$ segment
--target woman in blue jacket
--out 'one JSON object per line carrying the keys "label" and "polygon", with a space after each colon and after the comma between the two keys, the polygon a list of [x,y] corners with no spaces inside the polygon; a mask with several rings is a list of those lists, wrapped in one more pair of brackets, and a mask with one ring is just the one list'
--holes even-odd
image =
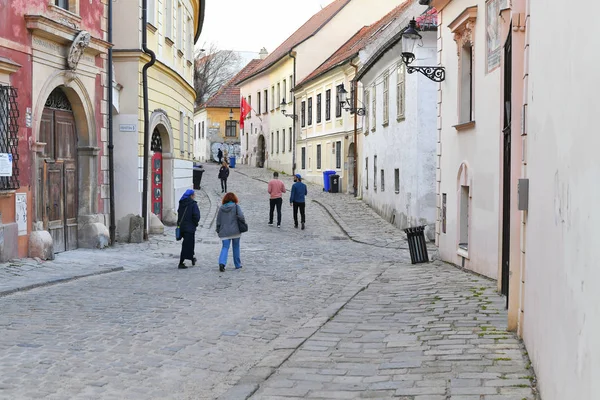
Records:
{"label": "woman in blue jacket", "polygon": [[199,208],[195,199],[195,193],[193,189],[188,189],[181,198],[179,202],[178,215],[178,225],[180,228],[181,236],[183,240],[179,265],[178,269],[186,269],[187,267],[184,262],[186,260],[191,260],[194,266],[196,262],[195,253],[195,234],[200,218],[200,213]]}

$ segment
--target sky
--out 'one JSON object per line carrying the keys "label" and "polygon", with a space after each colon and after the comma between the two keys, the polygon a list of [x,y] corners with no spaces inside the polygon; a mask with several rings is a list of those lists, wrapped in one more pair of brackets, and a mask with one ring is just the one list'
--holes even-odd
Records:
{"label": "sky", "polygon": [[206,0],[206,13],[202,33],[196,45],[196,50],[210,47],[209,44],[214,43],[219,49],[241,51],[258,53],[263,46],[270,53],[311,17],[323,7],[329,4],[334,0]]}

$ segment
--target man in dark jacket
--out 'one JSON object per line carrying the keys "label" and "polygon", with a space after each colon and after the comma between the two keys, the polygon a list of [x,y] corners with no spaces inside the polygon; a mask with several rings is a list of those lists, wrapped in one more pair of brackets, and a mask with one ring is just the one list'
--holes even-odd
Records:
{"label": "man in dark jacket", "polygon": [[220,149],[219,147],[217,155],[219,165],[220,164],[222,164],[223,154],[221,147]]}
{"label": "man in dark jacket", "polygon": [[229,174],[229,170],[228,166],[226,162],[223,162],[221,167],[219,171],[218,177],[221,181],[222,193],[226,193],[227,191],[227,181]]}
{"label": "man in dark jacket", "polygon": [[298,210],[300,211],[301,221],[301,229],[304,230],[305,228],[305,197],[307,194],[307,186],[302,182],[302,178],[300,174],[295,174],[295,182],[292,187],[290,197],[290,204],[293,208],[294,220],[295,228],[298,228]]}
{"label": "man in dark jacket", "polygon": [[196,201],[195,200],[195,193],[193,189],[188,189],[179,201],[178,216],[178,221],[177,225],[180,229],[182,239],[183,239],[179,265],[179,269],[186,269],[187,267],[184,262],[186,260],[191,260],[194,266],[196,262],[194,246],[195,246],[195,232],[199,223],[200,217],[200,212]]}

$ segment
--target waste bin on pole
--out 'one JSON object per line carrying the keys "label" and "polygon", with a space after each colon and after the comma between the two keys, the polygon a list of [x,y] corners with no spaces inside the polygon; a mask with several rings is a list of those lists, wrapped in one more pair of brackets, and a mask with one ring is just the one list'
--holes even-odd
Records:
{"label": "waste bin on pole", "polygon": [[341,191],[340,184],[340,176],[336,174],[333,174],[329,176],[330,182],[330,192],[333,193],[338,193]]}
{"label": "waste bin on pole", "polygon": [[412,264],[423,263],[429,263],[426,241],[424,234],[425,226],[419,226],[405,229],[404,230],[407,235],[408,242],[411,259]]}
{"label": "waste bin on pole", "polygon": [[229,167],[231,168],[235,168],[236,164],[236,158],[235,156],[231,156],[230,159],[230,163]]}
{"label": "waste bin on pole", "polygon": [[323,172],[324,187],[323,191],[328,192],[330,191],[330,175],[336,174],[334,173],[336,172],[331,170],[327,170]]}

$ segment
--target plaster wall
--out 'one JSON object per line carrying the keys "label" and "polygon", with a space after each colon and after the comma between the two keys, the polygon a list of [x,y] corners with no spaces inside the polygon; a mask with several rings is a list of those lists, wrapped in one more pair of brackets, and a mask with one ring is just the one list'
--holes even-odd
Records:
{"label": "plaster wall", "polygon": [[[241,147],[242,162],[249,165],[257,166],[258,139],[263,134],[266,141],[266,157],[268,161],[270,146],[270,121],[271,115],[270,111],[271,103],[270,97],[271,85],[269,74],[265,72],[244,82],[240,87],[241,96],[247,98],[249,94],[252,98],[252,111],[249,118],[245,119],[245,124],[242,135],[244,143]],[[264,106],[264,91],[268,89],[269,97],[268,109],[266,110]],[[257,94],[261,92],[261,103],[260,114],[256,114],[259,110],[257,103],[258,99]],[[246,139],[249,143],[246,147]]]}
{"label": "plaster wall", "polygon": [[[529,210],[525,215],[527,227],[524,277],[527,283],[523,297],[524,319],[523,336],[537,375],[541,396],[545,400],[579,399],[591,400],[600,398],[600,343],[597,333],[600,329],[600,294],[595,284],[600,281],[598,235],[600,213],[598,209],[600,168],[596,151],[600,145],[596,120],[598,112],[597,89],[600,85],[600,76],[589,73],[589,67],[597,63],[598,53],[589,49],[591,44],[599,44],[593,24],[580,24],[580,15],[571,12],[569,3],[529,1],[531,20],[527,26],[530,44],[528,53],[529,73],[525,90],[527,100],[525,150],[526,163],[525,174],[530,184]],[[561,34],[556,28],[557,19],[567,26],[578,26],[577,40]],[[596,16],[600,11],[600,3],[587,3],[585,13]],[[558,53],[562,62],[555,62]]]}

